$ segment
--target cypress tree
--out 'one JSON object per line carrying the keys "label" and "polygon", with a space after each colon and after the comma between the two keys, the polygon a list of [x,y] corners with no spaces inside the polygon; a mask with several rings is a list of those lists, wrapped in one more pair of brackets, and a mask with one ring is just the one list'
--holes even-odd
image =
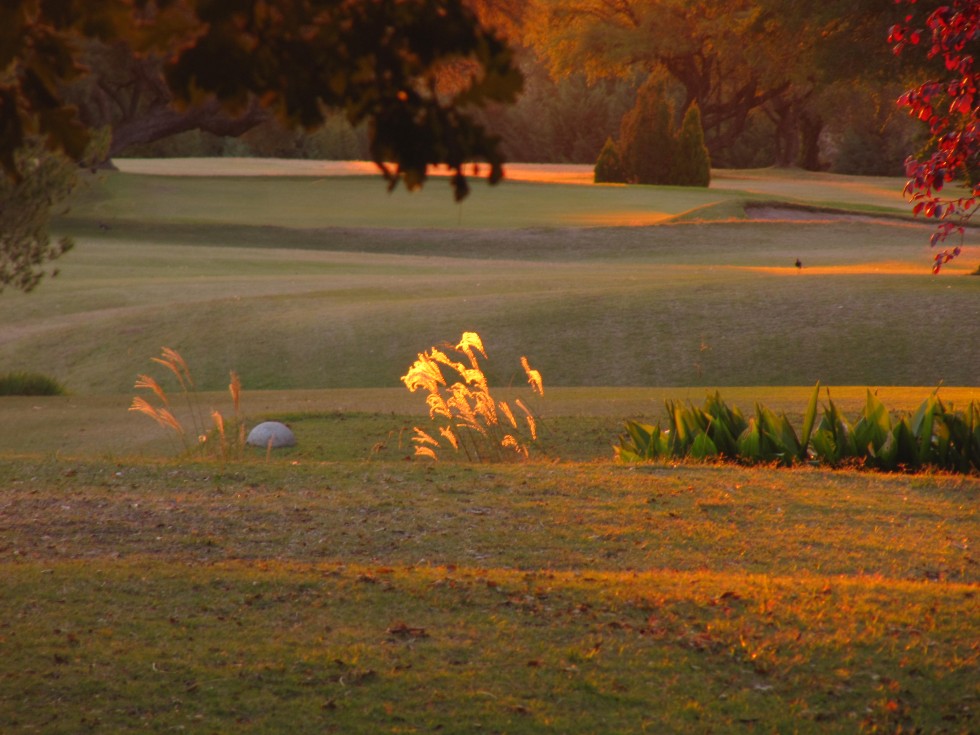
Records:
{"label": "cypress tree", "polygon": [[710,156],[705,144],[700,112],[697,103],[693,103],[688,109],[684,117],[678,138],[674,174],[672,183],[685,186],[707,187],[710,183]]}
{"label": "cypress tree", "polygon": [[661,83],[648,82],[640,88],[635,106],[627,113],[622,122],[620,140],[620,158],[628,181],[643,184],[662,184],[669,183],[673,166],[676,144],[673,128],[672,111],[666,99],[664,87]]}
{"label": "cypress tree", "polygon": [[625,183],[627,179],[622,165],[617,147],[611,138],[608,138],[598,156],[594,170],[594,183]]}

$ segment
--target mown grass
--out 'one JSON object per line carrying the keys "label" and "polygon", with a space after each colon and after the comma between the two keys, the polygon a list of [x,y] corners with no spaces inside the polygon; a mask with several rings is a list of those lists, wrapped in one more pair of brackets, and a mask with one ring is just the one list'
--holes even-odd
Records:
{"label": "mown grass", "polygon": [[[816,382],[851,385],[978,385],[977,279],[956,277],[972,268],[970,250],[939,279],[929,275],[928,227],[894,217],[904,211],[899,180],[772,172],[720,172],[709,191],[648,187],[603,187],[515,182],[477,189],[463,207],[463,220],[437,178],[416,198],[400,190],[389,196],[376,177],[176,177],[111,174],[82,196],[58,227],[79,241],[57,278],[32,295],[6,294],[0,304],[0,371],[36,370],[53,375],[75,393],[121,393],[163,343],[176,348],[191,362],[206,389],[219,390],[229,370],[238,370],[247,389],[393,387],[416,352],[451,335],[475,329],[491,344],[491,364],[511,365],[525,353],[554,386],[637,386],[806,385]],[[799,222],[738,220],[750,201],[761,201],[891,213],[881,220]],[[659,226],[630,226],[657,211],[681,218]]]}
{"label": "mown grass", "polygon": [[[230,368],[238,370],[247,389],[395,386],[411,357],[426,345],[477,328],[491,346],[491,361],[509,365],[525,351],[554,385],[777,385],[813,383],[907,385],[977,385],[976,280],[892,271],[886,265],[899,246],[881,234],[879,255],[839,246],[833,226],[778,226],[771,239],[761,237],[770,225],[691,225],[672,232],[699,238],[671,244],[666,230],[651,234],[646,253],[601,262],[600,242],[577,262],[526,261],[253,249],[97,244],[82,248],[48,290],[0,302],[6,326],[0,341],[0,370],[45,369],[77,392],[123,393],[146,358],[166,343],[179,349],[213,390]],[[909,262],[922,254],[921,232],[904,235]],[[796,273],[792,258],[806,247],[804,270]],[[810,274],[808,268],[836,266],[840,271]],[[609,234],[609,251],[614,253],[620,234]],[[487,257],[499,246],[486,241]],[[783,263],[783,273],[763,270]],[[839,224],[841,238],[854,236]]]}
{"label": "mown grass", "polygon": [[976,479],[686,467],[639,472],[607,463],[478,467],[397,462],[218,466],[49,461],[2,462],[2,559],[5,593],[0,599],[1,717],[22,732],[161,732],[176,728],[277,733],[285,721],[300,732],[570,732],[748,730],[811,732],[898,731],[969,732],[977,704],[976,526]]}
{"label": "mown grass", "polygon": [[[402,388],[275,391],[251,391],[245,388],[242,398],[242,412],[250,427],[268,418],[287,422],[296,433],[299,445],[289,453],[299,459],[314,461],[395,459],[409,455],[407,441],[413,426],[427,423],[427,407],[420,397]],[[0,432],[0,455],[147,457],[174,457],[176,450],[171,438],[153,422],[127,411],[133,397],[132,393],[116,396],[10,397],[0,399],[0,416],[17,431]],[[650,422],[663,419],[665,400],[702,403],[708,391],[696,387],[620,388],[550,388],[533,405],[542,430],[537,450],[544,459],[582,461],[612,458],[612,447],[628,418]],[[785,387],[722,387],[723,398],[747,412],[758,402],[786,415],[799,427],[813,386]],[[924,387],[883,387],[876,392],[893,412],[912,412],[932,391]],[[865,386],[835,386],[829,388],[833,400],[850,419],[858,415],[866,404]],[[939,396],[949,405],[962,406],[980,398],[979,388],[942,388]],[[202,413],[215,409],[227,414],[233,407],[226,391],[196,395]],[[180,421],[193,420],[181,405],[175,408]],[[504,390],[501,395],[509,398],[513,392]],[[254,456],[265,457],[257,449]]]}
{"label": "mown grass", "polygon": [[[898,181],[772,172],[725,173],[710,192],[531,185],[476,190],[461,212],[436,180],[420,199],[385,195],[379,180],[200,180],[119,175],[89,193],[60,225],[80,240],[58,277],[29,297],[6,293],[0,303],[0,370],[42,370],[68,385],[71,396],[1,398],[0,478],[0,724],[14,732],[568,732],[971,732],[978,712],[978,478],[662,464],[633,468],[612,463],[612,445],[626,418],[654,418],[667,398],[701,403],[707,386],[748,411],[757,400],[798,422],[814,381],[830,384],[834,402],[850,415],[863,404],[866,385],[876,386],[889,409],[911,410],[943,379],[943,399],[962,404],[979,397],[976,279],[929,275],[925,229],[898,222],[762,222],[741,220],[746,201],[770,201],[892,214],[901,209]],[[524,385],[517,358],[524,353],[545,376],[540,447],[530,464],[486,465],[408,461],[407,433],[425,417],[425,405],[397,384],[419,350],[475,328],[486,340],[493,389]],[[177,460],[158,426],[126,411],[135,377],[164,344],[181,350],[202,386],[201,405],[225,410],[228,369],[241,373],[245,416],[287,420],[300,440],[296,449],[224,463]],[[628,226],[666,212],[676,215],[675,225]]]}

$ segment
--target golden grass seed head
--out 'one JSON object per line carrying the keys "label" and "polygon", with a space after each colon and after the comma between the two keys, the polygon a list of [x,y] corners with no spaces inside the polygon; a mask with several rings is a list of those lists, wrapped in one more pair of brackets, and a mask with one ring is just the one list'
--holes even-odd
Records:
{"label": "golden grass seed head", "polygon": [[513,428],[517,429],[517,422],[509,405],[506,401],[498,401],[498,406],[501,412],[509,422]]}
{"label": "golden grass seed head", "polygon": [[438,461],[438,457],[431,447],[425,446],[420,445],[415,447],[415,455],[418,457],[425,457],[433,460]]}
{"label": "golden grass seed head", "polygon": [[157,381],[149,375],[143,374],[139,374],[134,385],[134,389],[147,389],[152,391],[164,405],[169,405],[169,401],[164,391]]}
{"label": "golden grass seed head", "polygon": [[241,384],[240,378],[236,371],[230,371],[230,378],[229,391],[232,398],[235,414],[238,415],[240,406]]}
{"label": "golden grass seed head", "polygon": [[451,427],[440,427],[439,430],[440,434],[449,442],[457,452],[459,449],[459,441],[455,433]]}
{"label": "golden grass seed head", "polygon": [[525,371],[528,378],[528,382],[534,391],[543,396],[543,380],[540,372],[531,368],[526,356],[522,356],[521,363]]}
{"label": "golden grass seed head", "polygon": [[413,428],[415,435],[411,440],[420,446],[429,445],[436,447],[440,446],[438,441],[428,433],[417,426]]}

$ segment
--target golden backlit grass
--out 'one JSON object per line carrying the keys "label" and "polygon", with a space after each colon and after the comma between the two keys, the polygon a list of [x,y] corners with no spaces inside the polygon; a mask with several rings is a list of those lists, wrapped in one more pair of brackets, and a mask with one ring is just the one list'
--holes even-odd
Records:
{"label": "golden backlit grass", "polygon": [[[471,461],[500,461],[504,459],[528,459],[528,446],[538,438],[537,419],[521,398],[515,398],[512,403],[493,394],[480,359],[487,360],[488,356],[479,333],[464,331],[458,344],[445,343],[422,352],[401,379],[409,391],[424,393],[430,421],[435,424],[426,428],[413,427],[414,456],[438,460],[439,452],[451,450],[464,455]],[[543,397],[543,384],[540,372],[531,368],[526,356],[521,356],[521,364],[533,393]]]}
{"label": "golden backlit grass", "polygon": [[978,486],[977,478],[701,467],[630,469],[608,463],[475,466],[394,462],[224,465],[45,460],[0,462],[0,566],[5,586],[0,601],[0,719],[20,732],[72,733],[87,729],[132,732],[202,729],[209,731],[277,732],[287,720],[297,731],[336,732],[699,732],[744,729],[808,732],[921,731],[969,732],[977,701]]}

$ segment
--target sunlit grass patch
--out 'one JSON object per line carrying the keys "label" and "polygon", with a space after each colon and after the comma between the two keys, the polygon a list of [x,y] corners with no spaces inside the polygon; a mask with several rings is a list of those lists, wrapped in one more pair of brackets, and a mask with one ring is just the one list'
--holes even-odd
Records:
{"label": "sunlit grass patch", "polygon": [[976,591],[968,587],[867,579],[787,578],[702,572],[564,573],[489,568],[222,562],[205,568],[134,560],[117,562],[21,564],[4,569],[8,592],[0,602],[6,636],[0,715],[15,727],[59,734],[94,724],[125,733],[186,727],[274,732],[286,721],[303,730],[358,732],[447,731],[623,731],[699,732],[747,727],[833,731],[968,728],[974,703],[973,676],[979,656],[970,643],[970,622]]}
{"label": "sunlit grass patch", "polygon": [[742,728],[850,732],[859,729],[968,730],[975,703],[977,567],[977,479],[931,474],[878,477],[860,473],[687,466],[626,467],[608,462],[494,464],[311,460],[301,456],[279,463],[151,462],[49,458],[0,460],[1,511],[0,720],[24,731],[75,733],[94,724],[117,733],[197,727],[275,732],[284,720],[311,731],[373,732],[501,730],[705,732]]}

